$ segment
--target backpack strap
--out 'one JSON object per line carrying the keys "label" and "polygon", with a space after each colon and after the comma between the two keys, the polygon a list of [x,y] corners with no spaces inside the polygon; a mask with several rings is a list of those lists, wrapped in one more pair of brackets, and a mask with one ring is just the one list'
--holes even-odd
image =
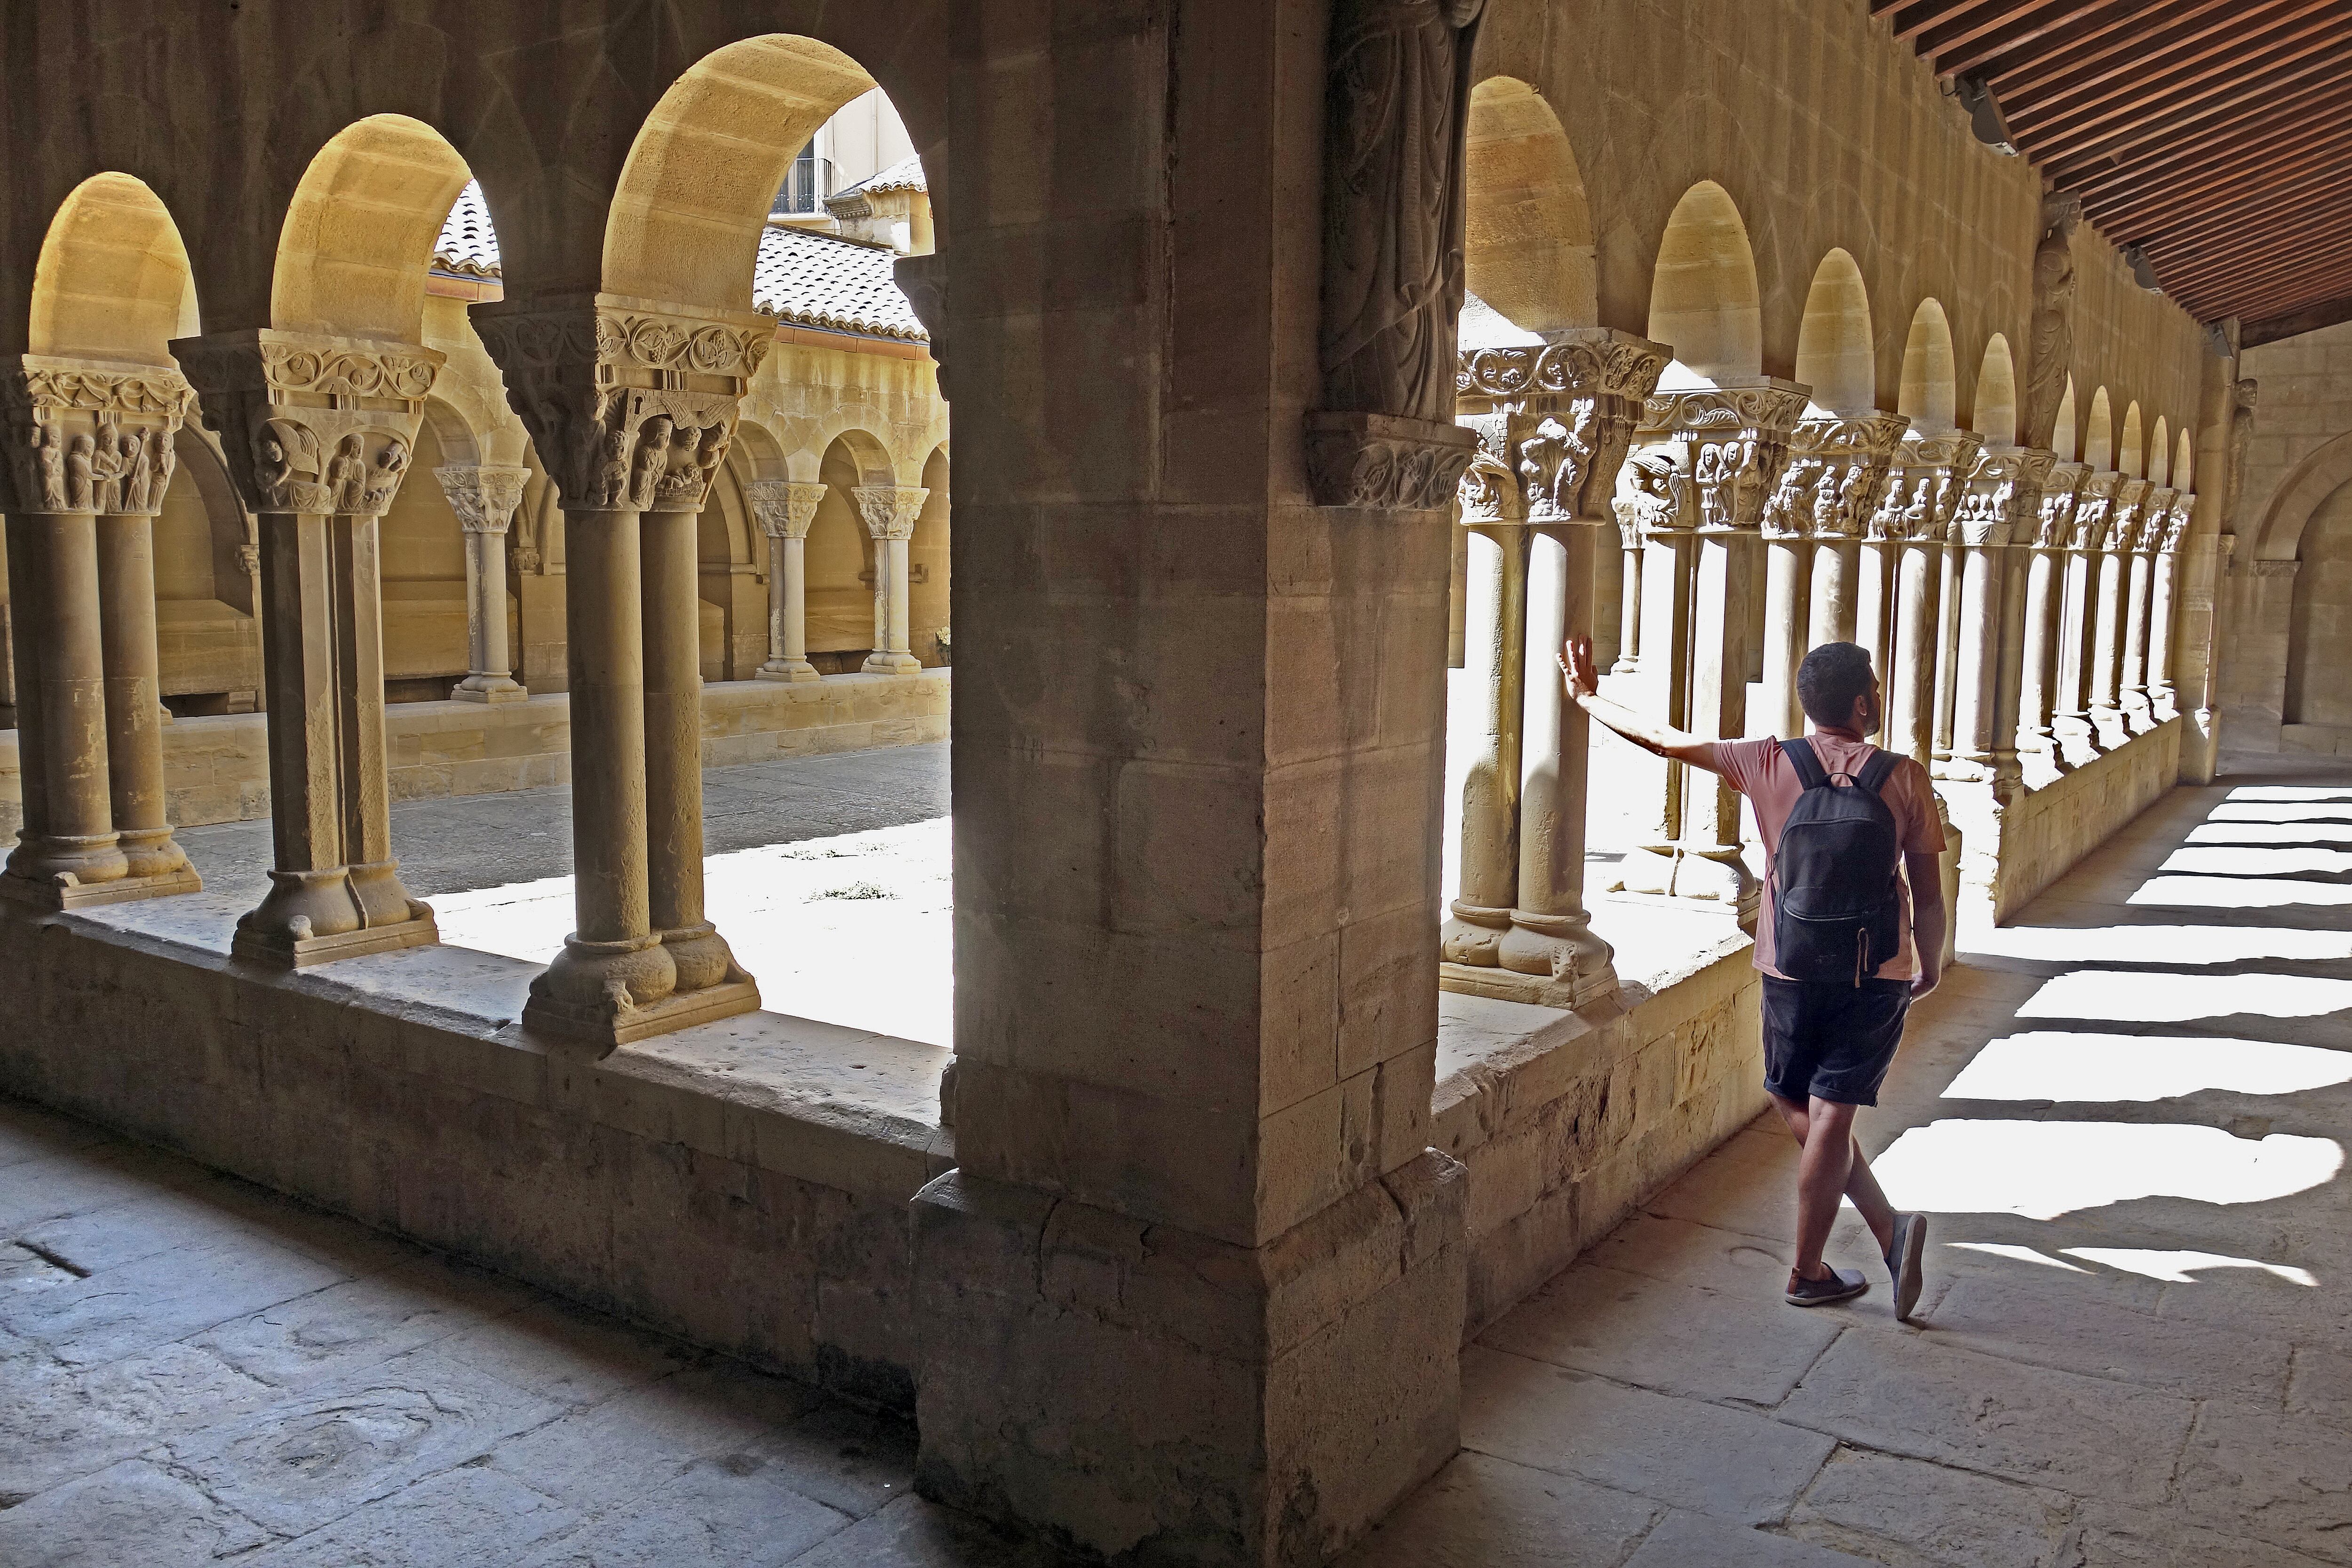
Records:
{"label": "backpack strap", "polygon": [[1780,742],[1784,754],[1798,775],[1803,787],[1808,790],[1828,786],[1830,781],[1809,741],[1801,739],[1791,740],[1784,739]]}
{"label": "backpack strap", "polygon": [[1902,759],[1896,753],[1882,749],[1874,749],[1873,755],[1854,777],[1856,786],[1867,789],[1876,795]]}

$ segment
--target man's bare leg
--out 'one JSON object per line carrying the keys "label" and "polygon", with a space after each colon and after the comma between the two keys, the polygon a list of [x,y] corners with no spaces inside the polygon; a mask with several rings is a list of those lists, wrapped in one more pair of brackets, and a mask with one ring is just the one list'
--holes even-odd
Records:
{"label": "man's bare leg", "polygon": [[1801,1277],[1819,1279],[1824,1273],[1821,1254],[1833,1223],[1840,1194],[1852,1199],[1884,1254],[1893,1247],[1895,1214],[1852,1134],[1854,1107],[1813,1098],[1805,1105],[1773,1094],[1772,1100],[1801,1148],[1799,1184],[1796,1270]]}

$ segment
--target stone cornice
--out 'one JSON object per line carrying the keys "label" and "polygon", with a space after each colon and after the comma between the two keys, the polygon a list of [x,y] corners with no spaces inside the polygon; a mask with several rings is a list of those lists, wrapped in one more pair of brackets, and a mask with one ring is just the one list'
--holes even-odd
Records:
{"label": "stone cornice", "polygon": [[749,480],[744,487],[747,500],[762,531],[771,538],[805,539],[827,488],[824,483],[771,479]]}
{"label": "stone cornice", "polygon": [[1456,376],[1457,407],[1463,413],[1477,412],[1479,403],[1526,401],[1549,395],[1561,397],[1607,395],[1643,400],[1652,395],[1672,352],[1664,345],[1610,328],[1583,328],[1546,334],[1541,344],[1477,348],[1460,352]]}
{"label": "stone cornice", "polygon": [[181,374],[166,366],[38,355],[14,356],[0,371],[0,403],[10,453],[0,503],[9,513],[76,512],[151,516],[159,511],[177,461],[173,439],[194,403],[194,393]]}
{"label": "stone cornice", "polygon": [[1475,434],[1456,425],[1365,412],[1311,410],[1305,416],[1307,469],[1311,490],[1317,505],[1381,510],[1442,512],[1449,509],[1477,445]]}

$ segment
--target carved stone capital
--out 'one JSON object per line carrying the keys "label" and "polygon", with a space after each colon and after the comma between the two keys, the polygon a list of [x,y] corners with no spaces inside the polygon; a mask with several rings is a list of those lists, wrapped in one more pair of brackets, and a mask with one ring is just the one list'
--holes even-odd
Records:
{"label": "carved stone capital", "polygon": [[[1465,422],[1465,426],[1480,435],[1480,443],[1458,483],[1457,493],[1463,522],[1471,525],[1522,522],[1526,521],[1526,501],[1517,479],[1502,455],[1504,419],[1497,414]],[[1491,426],[1495,438],[1487,439]]]}
{"label": "carved stone capital", "polygon": [[871,537],[877,540],[902,540],[910,537],[914,523],[929,492],[925,487],[859,486],[850,490]]}
{"label": "carved stone capital", "polygon": [[1476,447],[1475,434],[1456,425],[1370,413],[1319,410],[1306,414],[1306,456],[1310,487],[1318,505],[1407,511],[1444,511],[1450,504]]}
{"label": "carved stone capital", "polygon": [[819,482],[804,482],[776,479],[755,479],[745,484],[746,498],[763,533],[772,538],[805,539],[828,486]]}
{"label": "carved stone capital", "polygon": [[1663,434],[1681,442],[1687,451],[1699,528],[1713,531],[1759,529],[1767,503],[1779,486],[1789,458],[1792,435],[1807,404],[1807,388],[1772,377],[1755,377],[1706,386],[1659,391],[1647,398],[1642,429]]}
{"label": "carved stone capital", "polygon": [[1764,510],[1760,525],[1768,537],[1836,540],[1856,535],[1884,486],[1885,471],[1908,423],[1907,416],[1882,413],[1865,416],[1815,413],[1800,421],[1790,438],[1790,460]]}
{"label": "carved stone capital", "polygon": [[1958,503],[1954,522],[1961,543],[1972,548],[2004,545],[2031,531],[2038,518],[2042,489],[2055,460],[2055,453],[2042,448],[2000,446],[1981,448],[1974,460]]}
{"label": "carved stone capital", "polygon": [[521,467],[455,465],[437,468],[433,471],[464,532],[505,535],[521,499],[529,470]]}
{"label": "carved stone capital", "polygon": [[2053,462],[2043,480],[2032,542],[2034,549],[2051,550],[2063,548],[2070,535],[2078,495],[2090,471],[2086,466],[2078,462]]}
{"label": "carved stone capital", "polygon": [[1948,540],[1958,514],[1959,499],[1982,443],[1974,432],[1956,431],[1928,434],[1908,431],[1889,464],[1886,481],[1876,510],[1868,526],[1871,538],[1914,542]]}
{"label": "carved stone capital", "polygon": [[471,314],[477,331],[503,374],[510,404],[530,432],[566,510],[700,510],[732,437],[740,402],[772,339],[773,319],[750,312],[712,312],[608,294],[549,305],[534,301],[483,308]]}
{"label": "carved stone capital", "polygon": [[2108,535],[2111,513],[2124,476],[2115,470],[2095,470],[2087,474],[2077,495],[2067,548],[2079,552],[2093,552],[2104,548]]}
{"label": "carved stone capital", "polygon": [[198,392],[201,417],[217,434],[243,505],[254,511],[379,515],[389,507],[406,472],[424,404],[446,356],[418,345],[257,329],[177,341],[171,347]]}
{"label": "carved stone capital", "polygon": [[1698,520],[1687,454],[1679,443],[1669,441],[1644,447],[1620,468],[1613,508],[1626,549],[1639,548],[1640,541],[1692,530]]}
{"label": "carved stone capital", "polygon": [[[1670,355],[1664,346],[1611,329],[1591,328],[1548,333],[1540,345],[1475,348],[1458,356],[1457,409],[1490,416],[1474,424],[1488,453],[1520,493],[1526,521],[1537,523],[1605,521],[1615,481],[1648,397]],[[1463,480],[1465,511],[1472,506],[1473,476]]]}
{"label": "carved stone capital", "polygon": [[2169,506],[2157,547],[2158,554],[2168,555],[2177,552],[2191,523],[2196,498],[2192,491],[2178,491]]}
{"label": "carved stone capital", "polygon": [[2146,479],[2125,478],[2118,486],[2110,510],[2104,548],[2117,552],[2129,552],[2137,548],[2140,528],[2147,500],[2155,487]]}
{"label": "carved stone capital", "polygon": [[168,367],[26,354],[12,358],[0,372],[0,402],[10,460],[2,466],[0,501],[8,512],[92,512],[118,515],[153,515],[159,511],[177,462],[173,440],[195,397],[184,377]]}
{"label": "carved stone capital", "polygon": [[2158,550],[2169,521],[2171,511],[2179,493],[2169,486],[2155,486],[2142,504],[2140,521],[2131,548],[2143,554],[2154,555]]}

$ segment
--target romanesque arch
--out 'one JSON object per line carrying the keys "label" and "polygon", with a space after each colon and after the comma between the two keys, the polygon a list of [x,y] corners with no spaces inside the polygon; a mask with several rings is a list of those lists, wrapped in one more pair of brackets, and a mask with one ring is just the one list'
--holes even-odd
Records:
{"label": "romanesque arch", "polygon": [[2110,398],[2106,388],[2103,384],[2094,391],[2089,413],[2084,424],[2081,460],[2094,470],[2111,470],[2115,468],[2115,443]]}
{"label": "romanesque arch", "polygon": [[1989,445],[2005,447],[2016,444],[2019,431],[2018,398],[2012,354],[2005,335],[1996,332],[1988,339],[1975,384],[1972,427]]}
{"label": "romanesque arch", "polygon": [[1675,356],[1665,376],[1715,380],[1759,374],[1762,369],[1760,291],[1747,228],[1733,199],[1720,184],[1705,179],[1691,186],[1676,204],[1662,237],[1654,275],[1646,336],[1672,347]]}
{"label": "romanesque arch", "polygon": [[144,183],[127,174],[110,172],[93,175],[73,189],[58,210],[44,238],[32,290],[27,342],[32,353],[171,365],[170,340],[197,331],[197,304],[188,256],[176,224],[163,204]]}
{"label": "romanesque arch", "polygon": [[1807,294],[1796,353],[1794,379],[1811,387],[1811,401],[1815,407],[1837,413],[1866,416],[1876,409],[1875,340],[1866,284],[1852,254],[1836,247],[1822,257]]}
{"label": "romanesque arch", "polygon": [[379,114],[359,121],[331,137],[311,160],[287,210],[272,275],[269,316],[277,329],[420,343],[426,274],[435,241],[452,205],[471,177],[467,163],[436,130],[406,115]]}
{"label": "romanesque arch", "polygon": [[2117,450],[2115,467],[2127,478],[2144,478],[2147,472],[2147,458],[2140,405],[2135,400],[2127,405],[2117,440]]}
{"label": "romanesque arch", "polygon": [[2064,389],[2053,421],[2051,446],[2060,462],[2073,462],[2080,453],[2075,384],[2070,372],[2065,378]]}
{"label": "romanesque arch", "polygon": [[2270,498],[2254,534],[2252,555],[2259,560],[2288,561],[2299,558],[2303,536],[2315,512],[2338,489],[2352,482],[2352,433],[2334,438],[2310,453],[2286,475]]}
{"label": "romanesque arch", "polygon": [[1958,406],[1957,364],[1950,328],[1945,310],[1939,301],[1930,297],[1920,301],[1912,318],[1902,363],[1897,411],[1910,416],[1912,431],[1927,433],[1943,433],[1956,428]]}
{"label": "romanesque arch", "polygon": [[1518,327],[1538,332],[1597,321],[1595,249],[1584,182],[1556,111],[1532,86],[1517,79],[1497,76],[1478,83],[1472,92],[1466,139],[1465,257],[1468,291]]}
{"label": "romanesque arch", "polygon": [[2171,455],[2168,424],[2167,417],[2158,414],[2148,440],[2147,477],[2158,485],[2170,484]]}

